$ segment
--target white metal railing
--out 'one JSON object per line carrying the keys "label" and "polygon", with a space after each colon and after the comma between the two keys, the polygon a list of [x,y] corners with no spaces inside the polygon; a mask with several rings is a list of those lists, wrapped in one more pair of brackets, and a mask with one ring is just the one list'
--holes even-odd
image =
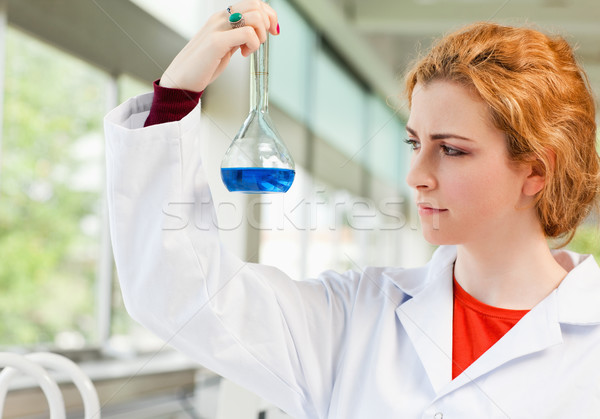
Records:
{"label": "white metal railing", "polygon": [[96,390],[92,382],[76,363],[63,356],[52,353],[42,352],[23,355],[5,352],[0,352],[0,367],[5,367],[0,374],[0,419],[4,410],[4,403],[9,387],[10,380],[19,373],[24,373],[34,378],[38,383],[47,398],[50,412],[50,419],[65,419],[65,407],[63,397],[57,383],[50,375],[47,369],[68,375],[79,391],[83,401],[85,412],[85,419],[100,419],[100,404]]}

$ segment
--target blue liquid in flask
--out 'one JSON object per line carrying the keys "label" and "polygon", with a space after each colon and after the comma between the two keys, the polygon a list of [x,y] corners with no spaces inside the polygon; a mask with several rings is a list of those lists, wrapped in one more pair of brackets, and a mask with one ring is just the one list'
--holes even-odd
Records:
{"label": "blue liquid in flask", "polygon": [[283,193],[287,191],[293,182],[295,175],[295,171],[290,169],[249,167],[239,167],[237,168],[221,168],[221,175],[223,182],[229,191],[233,192],[236,191],[248,193]]}

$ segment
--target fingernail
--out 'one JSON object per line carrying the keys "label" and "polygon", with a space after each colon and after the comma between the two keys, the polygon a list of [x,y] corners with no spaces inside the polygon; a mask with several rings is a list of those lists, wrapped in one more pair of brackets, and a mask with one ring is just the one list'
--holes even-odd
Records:
{"label": "fingernail", "polygon": [[277,27],[277,33],[279,36],[280,32],[280,26],[278,22]]}

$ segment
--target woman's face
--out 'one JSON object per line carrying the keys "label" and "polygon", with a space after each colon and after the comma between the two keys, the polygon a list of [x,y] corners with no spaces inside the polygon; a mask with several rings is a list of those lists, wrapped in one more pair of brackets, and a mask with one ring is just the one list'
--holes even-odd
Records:
{"label": "woman's face", "polygon": [[407,142],[414,148],[407,183],[416,191],[416,201],[424,236],[432,244],[466,244],[498,239],[509,230],[520,227],[525,219],[531,223],[533,209],[530,198],[522,193],[524,183],[530,172],[530,167],[526,165],[519,166],[509,161],[504,133],[493,126],[486,104],[471,90],[459,84],[446,81],[434,81],[426,85],[417,85],[413,91],[411,112],[407,127]]}

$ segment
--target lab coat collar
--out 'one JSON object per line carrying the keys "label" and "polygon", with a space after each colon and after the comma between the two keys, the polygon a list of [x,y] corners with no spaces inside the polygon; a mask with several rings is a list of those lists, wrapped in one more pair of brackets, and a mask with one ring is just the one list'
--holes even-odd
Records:
{"label": "lab coat collar", "polygon": [[[428,265],[425,277],[417,271],[406,272],[407,276],[397,283],[402,290],[412,297],[397,308],[396,313],[419,356],[436,394],[443,395],[512,360],[544,349],[562,342],[560,323],[588,325],[600,323],[600,279],[600,269],[593,258],[562,250],[554,252],[555,257],[569,272],[558,288],[549,295],[518,322],[510,331],[457,378],[451,380],[452,358],[452,318],[453,314],[452,267],[456,257],[456,248],[452,246],[442,246],[435,253]],[[420,277],[421,285],[417,284],[416,277]]]}
{"label": "lab coat collar", "polygon": [[557,289],[558,319],[560,323],[579,325],[595,325],[600,324],[600,274],[600,268],[592,255],[582,255],[565,250],[553,251],[555,259],[569,272]]}
{"label": "lab coat collar", "polygon": [[[453,263],[456,257],[456,250],[454,246],[445,246],[439,248],[434,254],[427,266],[428,270],[424,278],[419,269],[408,273],[406,277],[401,280],[398,286],[412,298],[402,304],[396,309],[396,313],[411,341],[424,367],[430,381],[436,393],[440,392],[443,387],[451,381],[452,339],[452,316],[453,308],[452,275]],[[421,283],[416,283],[419,278]]]}

